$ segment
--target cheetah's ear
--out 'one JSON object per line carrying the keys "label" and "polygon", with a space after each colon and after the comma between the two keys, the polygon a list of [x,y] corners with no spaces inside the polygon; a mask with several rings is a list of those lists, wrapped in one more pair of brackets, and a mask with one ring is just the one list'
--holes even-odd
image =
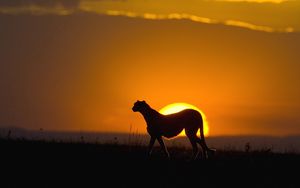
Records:
{"label": "cheetah's ear", "polygon": [[145,103],[146,103],[144,99],[142,102]]}

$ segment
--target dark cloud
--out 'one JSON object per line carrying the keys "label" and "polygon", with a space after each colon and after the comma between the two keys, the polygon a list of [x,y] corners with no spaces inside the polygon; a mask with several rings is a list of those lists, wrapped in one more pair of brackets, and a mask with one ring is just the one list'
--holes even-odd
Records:
{"label": "dark cloud", "polygon": [[34,5],[44,7],[54,7],[60,5],[66,8],[76,8],[79,6],[80,0],[0,0],[0,7],[14,7],[27,6]]}

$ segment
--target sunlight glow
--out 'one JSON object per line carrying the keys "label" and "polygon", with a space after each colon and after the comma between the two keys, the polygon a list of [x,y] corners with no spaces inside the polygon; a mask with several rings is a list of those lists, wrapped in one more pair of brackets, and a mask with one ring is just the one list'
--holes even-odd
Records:
{"label": "sunlight glow", "polygon": [[[186,109],[193,109],[201,113],[203,119],[204,127],[204,135],[207,136],[209,135],[209,129],[208,122],[207,122],[205,114],[198,108],[197,107],[187,103],[173,103],[166,106],[159,110],[160,113],[164,115],[166,115],[176,113]],[[185,131],[183,130],[180,134],[179,136],[185,136]],[[200,134],[200,129],[197,133],[198,137]]]}

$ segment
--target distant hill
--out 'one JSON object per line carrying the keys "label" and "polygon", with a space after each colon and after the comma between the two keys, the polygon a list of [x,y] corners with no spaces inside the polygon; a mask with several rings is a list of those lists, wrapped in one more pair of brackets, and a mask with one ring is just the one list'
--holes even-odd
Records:
{"label": "distant hill", "polygon": [[[149,140],[149,136],[148,135],[132,133],[131,134],[123,133],[112,133],[90,132],[62,132],[56,131],[34,130],[29,130],[18,128],[0,128],[0,137],[3,138],[17,139],[36,140],[50,141],[63,142],[78,142],[91,143],[131,145],[147,145]],[[248,135],[244,136],[224,136],[206,137],[209,147],[225,150],[245,150],[245,146],[249,143],[250,147],[249,150],[268,150],[276,152],[293,152],[300,153],[300,136],[291,136],[279,137],[265,136]],[[186,137],[179,137],[172,139],[166,139],[166,143],[169,147],[173,146],[178,147],[182,147],[191,148],[189,141]]]}

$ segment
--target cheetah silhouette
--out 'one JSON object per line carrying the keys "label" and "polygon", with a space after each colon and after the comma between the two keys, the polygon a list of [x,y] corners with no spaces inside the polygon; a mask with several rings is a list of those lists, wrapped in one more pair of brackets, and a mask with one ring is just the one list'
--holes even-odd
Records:
{"label": "cheetah silhouette", "polygon": [[[148,149],[148,155],[151,156],[153,145],[157,139],[165,154],[168,158],[170,157],[169,153],[163,141],[163,137],[170,138],[176,137],[184,128],[187,137],[188,137],[193,149],[193,159],[197,158],[199,151],[197,145],[198,143],[202,148],[204,158],[208,158],[214,154],[215,150],[208,147],[205,141],[204,133],[203,128],[203,119],[201,115],[198,111],[191,109],[186,109],[182,111],[172,114],[164,115],[153,109],[144,101],[138,101],[134,103],[132,110],[135,112],[140,112],[143,116],[146,122],[147,126],[147,131],[151,137]],[[200,137],[201,138],[197,137],[197,132],[200,128]]]}

